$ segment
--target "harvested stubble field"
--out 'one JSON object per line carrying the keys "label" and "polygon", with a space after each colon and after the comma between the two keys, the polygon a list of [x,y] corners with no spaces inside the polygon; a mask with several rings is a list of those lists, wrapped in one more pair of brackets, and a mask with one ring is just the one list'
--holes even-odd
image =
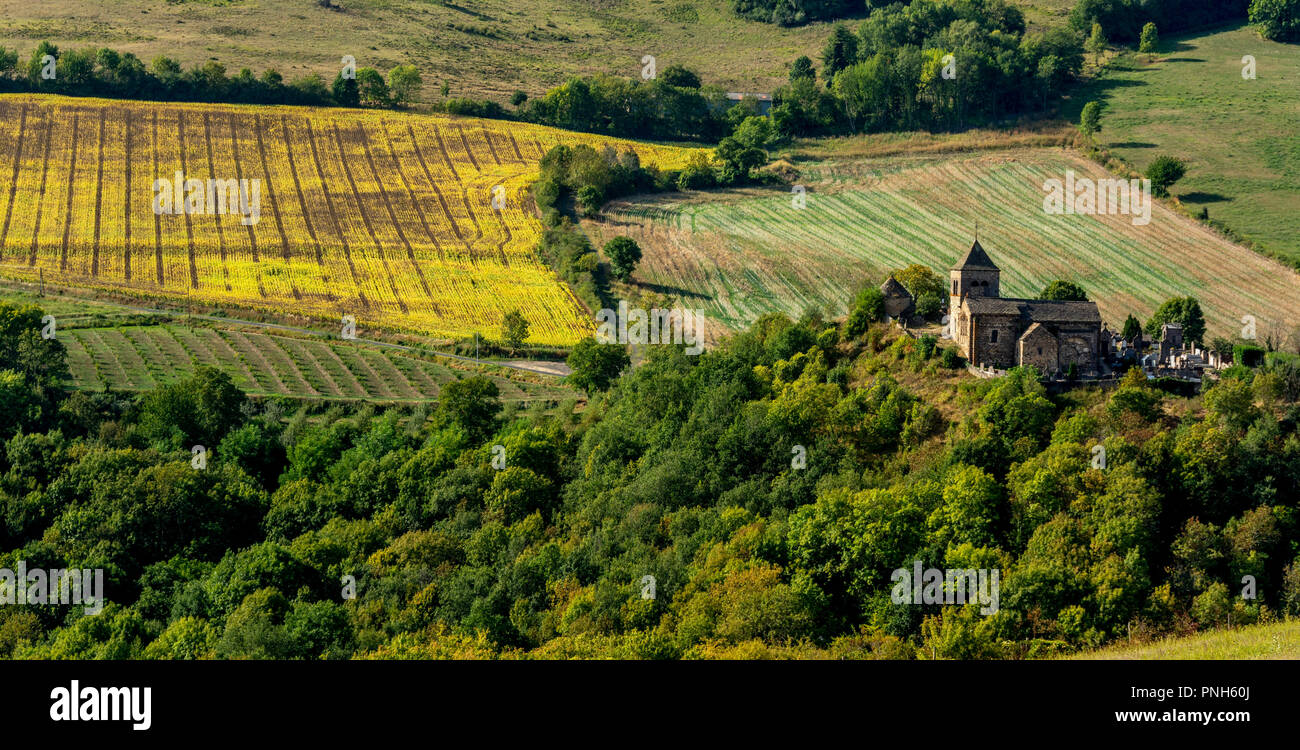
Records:
{"label": "harvested stubble field", "polygon": [[[420,401],[436,399],[443,384],[479,373],[472,365],[460,367],[365,344],[292,337],[239,329],[171,324],[164,325],[75,328],[61,329],[57,337],[65,344],[74,387],[88,389],[147,390],[191,375],[196,364],[213,366],[226,372],[248,394],[325,400]],[[485,374],[497,385],[503,401],[559,401],[573,393],[543,376]]]}
{"label": "harvested stubble field", "polygon": [[1079,282],[1100,306],[1104,319],[1117,328],[1129,312],[1145,319],[1167,297],[1192,294],[1202,302],[1211,334],[1237,335],[1242,315],[1255,315],[1261,332],[1272,326],[1289,330],[1300,322],[1300,277],[1291,269],[1222,238],[1217,233],[1156,203],[1149,226],[1134,226],[1130,216],[1047,215],[1043,208],[1045,179],[1064,179],[1067,169],[1094,179],[1109,176],[1102,168],[1064,149],[1018,147],[985,152],[838,158],[824,151],[801,165],[807,207],[795,209],[790,190],[746,189],[684,199],[677,195],[633,198],[607,206],[604,221],[586,223],[598,239],[625,233],[640,242],[645,256],[634,278],[643,285],[673,294],[729,326],[739,327],[774,309],[796,316],[812,305],[839,316],[859,284],[911,263],[928,264],[943,276],[971,243],[978,222],[980,241],[1001,267],[1004,296],[1034,297],[1053,279]]}
{"label": "harvested stubble field", "polygon": [[[308,316],[337,325],[341,315],[355,315],[358,329],[404,330],[441,337],[496,336],[504,313],[518,308],[531,324],[530,343],[569,345],[592,329],[581,304],[534,253],[541,226],[525,193],[541,155],[553,144],[582,142],[636,149],[644,162],[671,168],[683,164],[688,151],[501,121],[356,110],[128,102],[12,94],[0,99],[0,261],[6,274],[116,292]],[[173,179],[177,171],[188,178],[261,180],[260,221],[246,226],[238,214],[159,214],[154,211],[155,179]]]}

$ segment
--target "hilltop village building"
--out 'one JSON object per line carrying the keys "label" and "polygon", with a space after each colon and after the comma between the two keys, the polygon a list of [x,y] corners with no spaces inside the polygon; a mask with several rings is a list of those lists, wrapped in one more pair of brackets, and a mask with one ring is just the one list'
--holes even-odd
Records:
{"label": "hilltop village building", "polygon": [[884,299],[884,311],[886,316],[891,319],[906,324],[915,317],[915,303],[913,297],[901,283],[891,274],[880,288]]}
{"label": "hilltop village building", "polygon": [[1102,341],[1102,320],[1096,304],[1092,302],[1038,300],[1007,298],[1000,296],[1000,271],[977,240],[950,271],[950,315],[954,318],[953,335],[964,356],[975,366],[1003,369],[1019,366],[1033,366],[1042,374],[1051,376],[1068,371],[1073,364],[1080,376],[1096,376],[1100,370]]}

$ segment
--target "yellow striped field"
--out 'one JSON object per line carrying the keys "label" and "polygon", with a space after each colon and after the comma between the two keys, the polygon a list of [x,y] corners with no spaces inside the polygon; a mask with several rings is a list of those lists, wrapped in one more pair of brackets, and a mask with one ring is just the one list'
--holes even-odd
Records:
{"label": "yellow striped field", "polygon": [[[496,336],[504,313],[519,308],[530,323],[530,343],[569,345],[592,329],[582,305],[534,252],[541,226],[525,193],[543,153],[558,142],[635,149],[644,163],[671,169],[686,163],[688,149],[629,142],[514,122],[360,110],[136,102],[26,95],[0,95],[0,271],[8,275],[111,291],[339,321],[342,315],[355,315],[359,336],[369,329],[403,330],[442,337]],[[174,181],[178,171],[185,179],[258,181],[247,202],[259,208],[256,224],[238,212],[237,192],[225,213],[157,212],[160,180]]]}

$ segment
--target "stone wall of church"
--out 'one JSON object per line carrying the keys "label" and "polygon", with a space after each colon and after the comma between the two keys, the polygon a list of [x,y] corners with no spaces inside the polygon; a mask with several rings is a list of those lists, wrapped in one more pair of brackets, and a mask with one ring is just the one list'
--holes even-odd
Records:
{"label": "stone wall of church", "polygon": [[885,314],[891,318],[899,318],[908,319],[914,314],[915,306],[911,297],[903,295],[885,297],[884,305]]}
{"label": "stone wall of church", "polygon": [[1052,375],[1058,368],[1058,343],[1056,339],[1045,331],[1039,335],[1035,335],[1030,338],[1019,342],[1019,365],[1024,366],[1034,366],[1041,375]]}
{"label": "stone wall of church", "polygon": [[1020,319],[1018,315],[995,315],[983,314],[975,317],[971,328],[972,334],[968,349],[970,362],[977,365],[989,365],[1002,369],[1013,367],[1017,364],[1016,342],[1020,334]]}
{"label": "stone wall of church", "polygon": [[1095,371],[1098,365],[1100,328],[1100,324],[1081,324],[1079,325],[1059,326],[1058,331],[1060,369],[1065,370],[1073,362],[1081,372]]}

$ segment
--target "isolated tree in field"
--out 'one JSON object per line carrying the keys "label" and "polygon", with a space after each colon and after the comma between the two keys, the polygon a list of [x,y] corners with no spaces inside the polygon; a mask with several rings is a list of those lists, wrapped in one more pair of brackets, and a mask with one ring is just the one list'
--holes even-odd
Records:
{"label": "isolated tree in field", "polygon": [[1108,41],[1100,23],[1094,22],[1092,25],[1091,32],[1085,43],[1085,49],[1096,57],[1098,62],[1108,46]]}
{"label": "isolated tree in field", "polygon": [[1128,341],[1132,341],[1138,337],[1142,332],[1142,326],[1140,321],[1131,314],[1129,314],[1124,322],[1121,333],[1122,337]]}
{"label": "isolated tree in field", "polygon": [[1176,323],[1182,325],[1184,341],[1194,343],[1198,345],[1202,344],[1206,328],[1204,316],[1197,299],[1189,296],[1172,298],[1163,303],[1148,321],[1144,331],[1153,338],[1157,338],[1163,325],[1167,323]]}
{"label": "isolated tree in field", "polygon": [[1157,27],[1154,23],[1149,22],[1144,25],[1140,35],[1139,51],[1143,53],[1154,54],[1157,50],[1159,43],[1159,37]]}
{"label": "isolated tree in field", "polygon": [[517,90],[512,93],[510,101],[512,106],[517,108],[522,106],[528,99],[528,95],[521,90]]}
{"label": "isolated tree in field", "polygon": [[505,314],[502,325],[502,338],[512,350],[518,349],[529,336],[529,324],[519,310],[515,309]]}
{"label": "isolated tree in field", "polygon": [[[418,95],[423,85],[423,80],[417,68],[412,65],[407,64],[394,67],[389,73],[388,86],[393,103],[399,106],[404,106],[413,102]],[[447,97],[448,87],[444,82],[443,87],[443,96]]]}
{"label": "isolated tree in field", "polygon": [[1252,0],[1249,9],[1249,19],[1265,38],[1276,41],[1291,41],[1300,40],[1300,0]]}
{"label": "isolated tree in field", "polygon": [[567,382],[581,389],[589,395],[595,392],[606,390],[619,374],[630,362],[625,347],[615,344],[602,344],[590,337],[580,341],[572,350],[566,361],[572,371],[566,378]]}
{"label": "isolated tree in field", "polygon": [[615,237],[607,242],[603,249],[604,253],[610,259],[612,268],[616,277],[624,281],[629,280],[636,266],[642,257],[642,250],[635,241],[627,237]]}
{"label": "isolated tree in field", "polygon": [[1083,134],[1087,136],[1092,136],[1101,129],[1100,119],[1101,117],[1101,104],[1096,101],[1091,101],[1086,104],[1082,111],[1080,121],[1080,129]]}
{"label": "isolated tree in field", "polygon": [[748,181],[753,169],[763,165],[767,160],[766,152],[759,148],[748,146],[735,137],[729,136],[721,141],[714,152],[721,163],[718,175],[721,184],[738,184]]}
{"label": "isolated tree in field", "polygon": [[1038,297],[1043,300],[1068,301],[1087,301],[1087,296],[1085,290],[1077,284],[1064,280],[1056,280],[1047,285]]}
{"label": "isolated tree in field", "polygon": [[1185,175],[1186,167],[1184,162],[1174,157],[1167,155],[1158,155],[1145,171],[1145,176],[1151,180],[1153,193],[1159,197],[1168,197],[1170,187]]}

